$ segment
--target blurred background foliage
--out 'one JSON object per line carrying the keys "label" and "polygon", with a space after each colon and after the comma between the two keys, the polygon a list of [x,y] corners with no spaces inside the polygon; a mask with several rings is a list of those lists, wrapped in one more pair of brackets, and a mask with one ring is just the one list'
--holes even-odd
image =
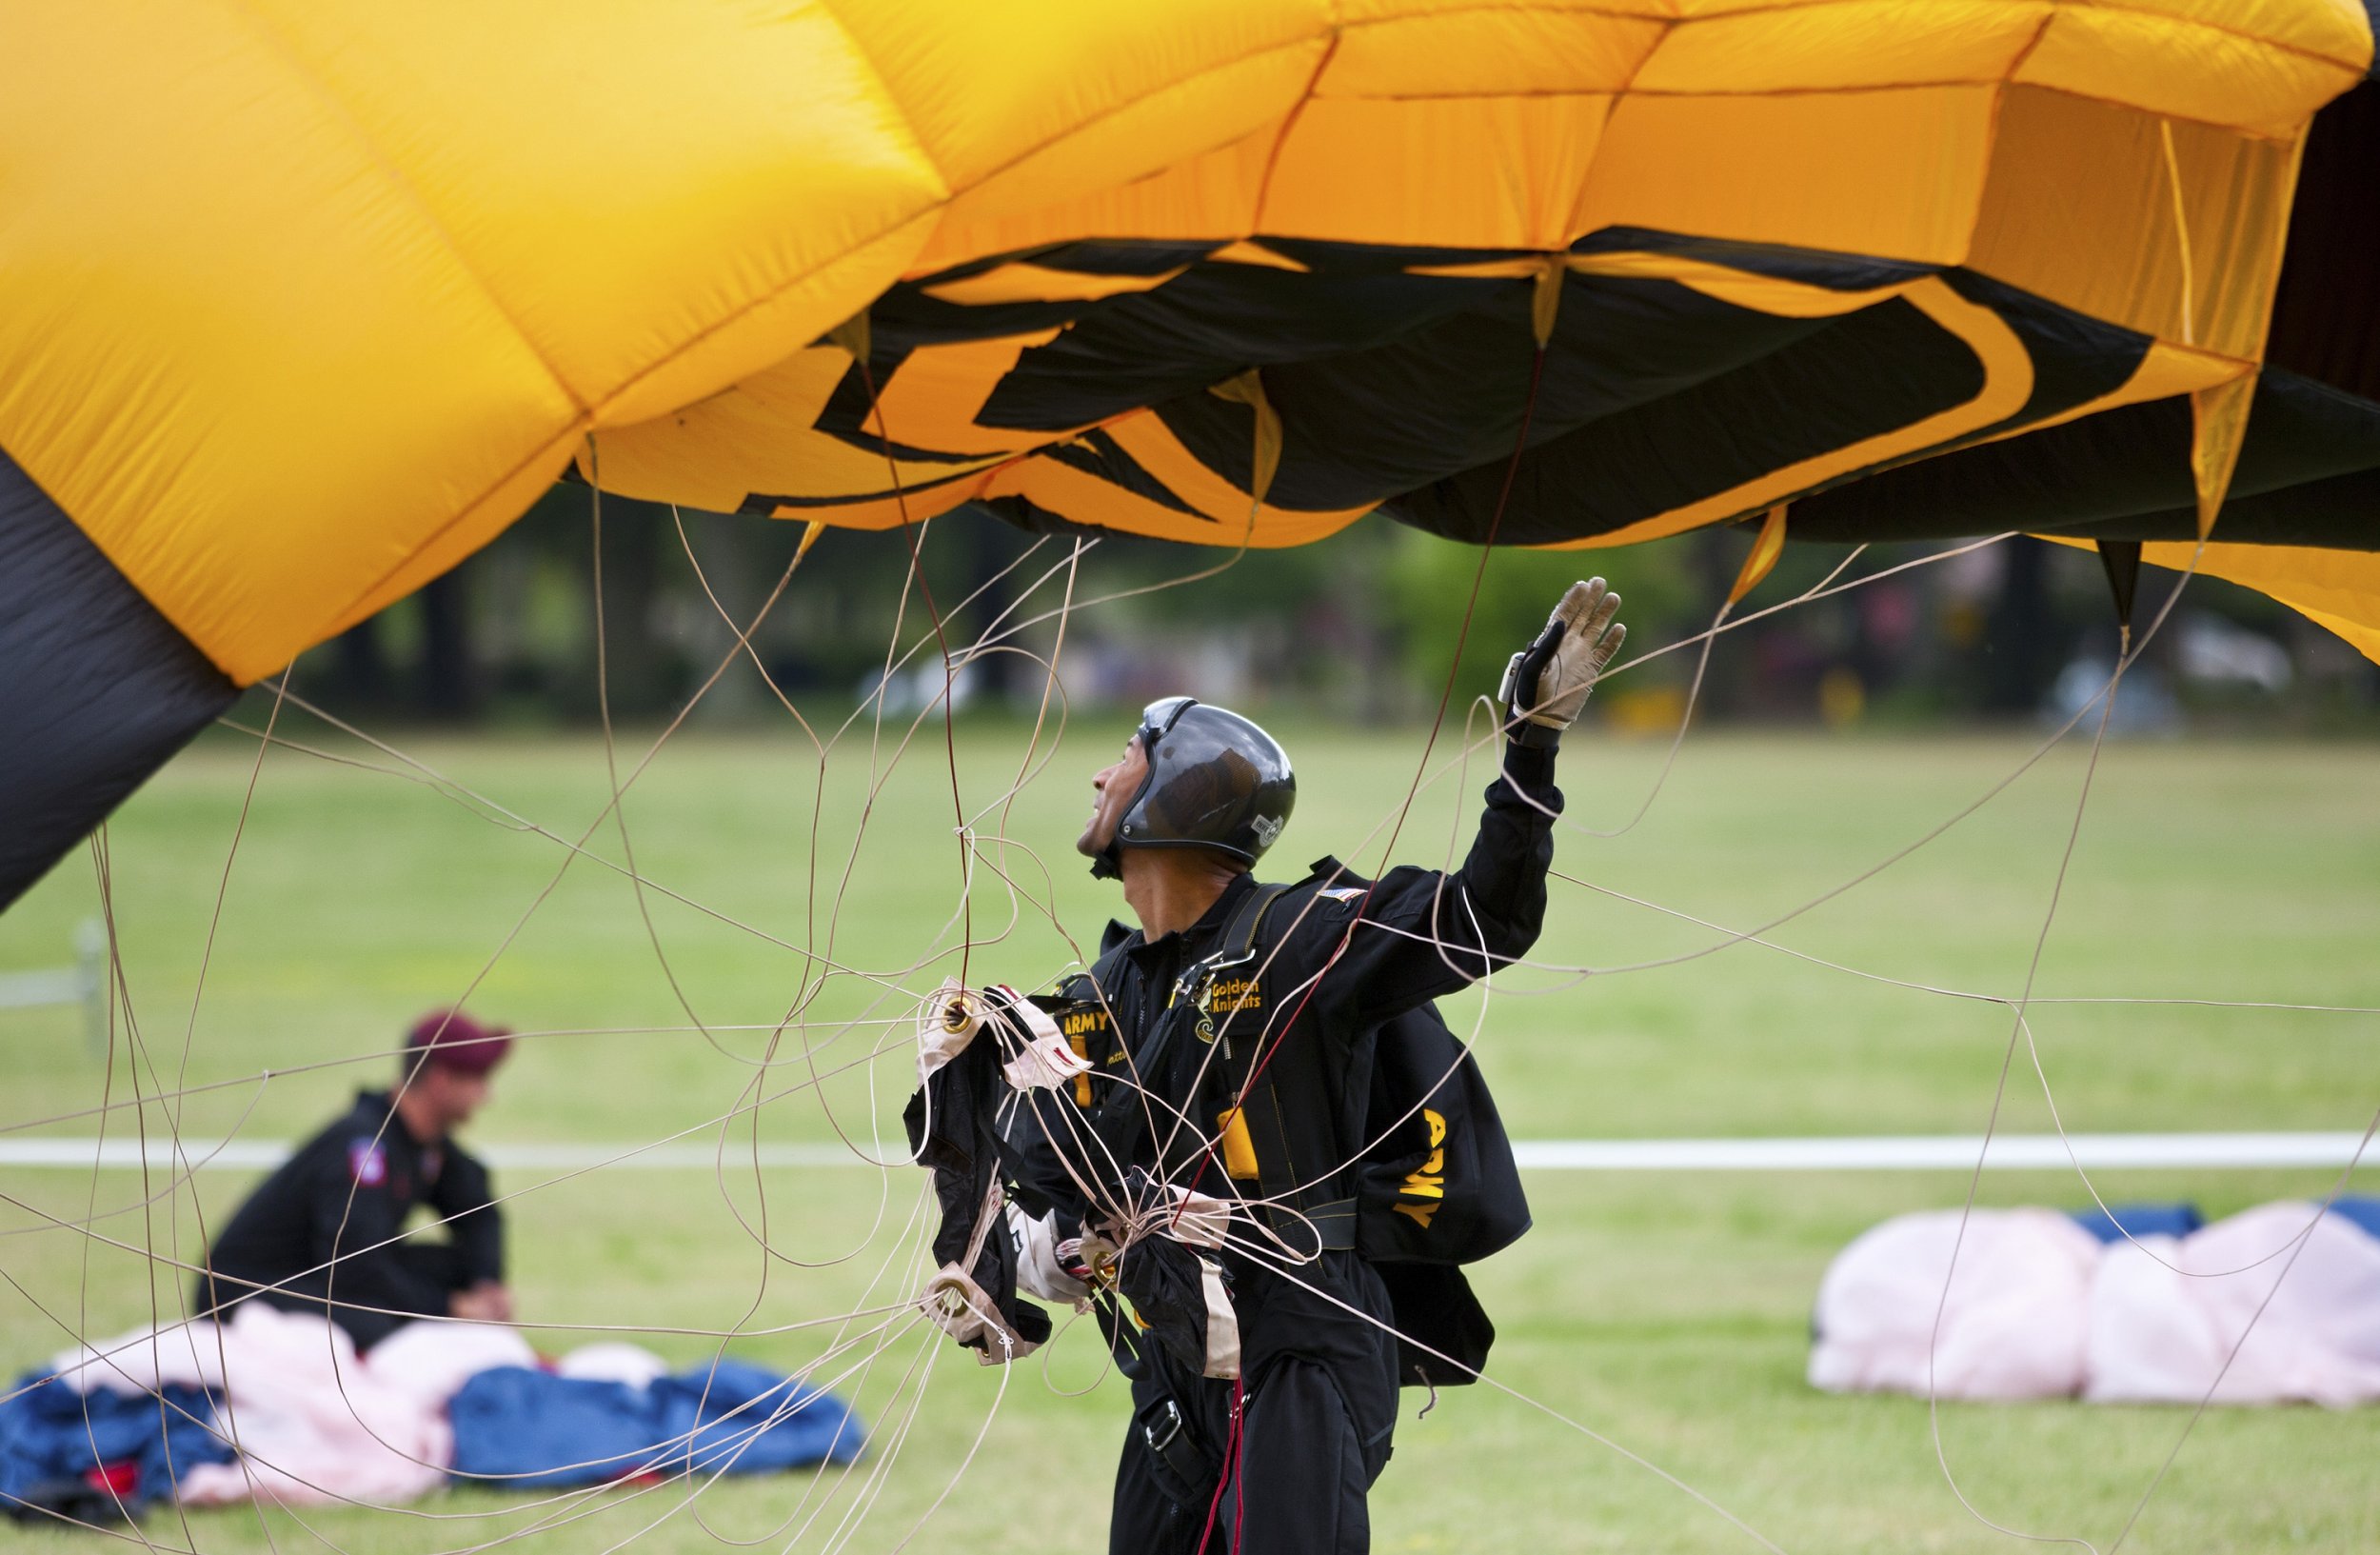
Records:
{"label": "blurred background foliage", "polygon": [[[1709,627],[1752,542],[1747,528],[1711,529],[1610,551],[1478,551],[1375,516],[1306,548],[1245,553],[1114,537],[1034,536],[967,508],[913,530],[826,530],[753,633],[752,649],[779,689],[740,661],[702,699],[694,717],[714,728],[782,717],[777,690],[824,716],[858,704],[882,681],[895,617],[904,648],[932,634],[936,612],[954,646],[1000,629],[1002,650],[979,657],[957,688],[962,712],[1032,708],[1071,592],[1060,683],[1078,711],[1132,704],[1185,688],[1214,699],[1392,724],[1428,718],[1466,639],[1454,688],[1462,698],[1493,691],[1504,656],[1533,634],[1569,579],[1600,569],[1626,594],[1632,655],[1671,648],[1613,682],[1595,712],[1622,730],[1655,735],[1676,728],[1698,654],[1689,640]],[[598,717],[594,537],[601,528],[605,676],[614,715],[643,723],[672,717],[730,652],[735,620],[760,615],[801,542],[799,522],[692,512],[611,497],[565,485],[455,571],[305,658],[296,682],[307,694],[356,714],[402,723],[530,728],[580,725]],[[1791,546],[1713,650],[1697,716],[1716,722],[1922,728],[2062,719],[2102,683],[2117,644],[2108,588],[2092,554],[2018,536],[1850,589],[1840,586],[1954,548]],[[2114,717],[2124,733],[2174,733],[2189,728],[2354,733],[2380,730],[2380,669],[2281,605],[2213,579],[2196,580],[2127,684]],[[892,679],[891,704],[911,708],[942,692],[940,656],[926,653]],[[2141,589],[2144,621],[2165,599],[2174,575],[2151,570]],[[1747,621],[1818,586],[1840,568],[1833,593]],[[935,607],[908,586],[914,556]]]}

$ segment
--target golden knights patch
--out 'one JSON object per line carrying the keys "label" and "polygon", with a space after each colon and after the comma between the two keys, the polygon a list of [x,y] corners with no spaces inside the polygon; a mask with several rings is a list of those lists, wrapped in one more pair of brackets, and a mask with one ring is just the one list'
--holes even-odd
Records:
{"label": "golden knights patch", "polygon": [[1259,1010],[1262,1007],[1260,981],[1256,977],[1218,979],[1208,989],[1205,1008],[1212,1015],[1223,1015]]}

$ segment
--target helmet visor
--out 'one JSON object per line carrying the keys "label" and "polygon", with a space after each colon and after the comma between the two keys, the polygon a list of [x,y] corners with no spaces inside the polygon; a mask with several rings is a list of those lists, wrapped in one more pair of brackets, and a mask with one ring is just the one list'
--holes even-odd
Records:
{"label": "helmet visor", "polygon": [[1230,847],[1247,853],[1246,840],[1239,836],[1257,808],[1260,791],[1290,781],[1286,765],[1251,747],[1238,718],[1220,712],[1182,717],[1192,705],[1187,698],[1153,705],[1143,719],[1144,731],[1156,724],[1167,725],[1150,749],[1151,775],[1140,803],[1128,818],[1129,830],[1122,841],[1140,846],[1193,842]]}
{"label": "helmet visor", "polygon": [[1186,695],[1178,695],[1159,699],[1147,705],[1142,713],[1138,731],[1144,745],[1152,748],[1169,732],[1186,710],[1197,704],[1197,699]]}

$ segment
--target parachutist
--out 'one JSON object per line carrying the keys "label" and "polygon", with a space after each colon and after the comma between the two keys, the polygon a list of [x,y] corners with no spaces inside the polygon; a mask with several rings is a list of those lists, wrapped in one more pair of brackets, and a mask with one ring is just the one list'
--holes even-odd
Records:
{"label": "parachutist", "polygon": [[1524,954],[1539,934],[1559,793],[1553,782],[1554,749],[1625,635],[1601,578],[1576,585],[1507,674],[1507,746],[1469,857],[1457,872],[1399,867],[1370,883],[1326,857],[1295,885],[1259,884],[1251,871],[1289,822],[1297,785],[1286,750],[1250,719],[1183,695],[1150,704],[1118,759],[1092,777],[1096,800],[1077,845],[1100,877],[1118,880],[1138,927],[1111,923],[1098,964],[1043,1002],[1087,1067],[1074,1087],[1028,1093],[1007,1128],[1016,1279],[1036,1295],[1096,1304],[1136,1404],[1114,1490],[1111,1551],[1359,1551],[1369,1547],[1368,1491],[1390,1455],[1399,1381],[1434,1387],[1473,1381],[1494,1334],[1458,1267],[1504,1246],[1528,1227],[1528,1212],[1493,1098],[1432,1004]]}

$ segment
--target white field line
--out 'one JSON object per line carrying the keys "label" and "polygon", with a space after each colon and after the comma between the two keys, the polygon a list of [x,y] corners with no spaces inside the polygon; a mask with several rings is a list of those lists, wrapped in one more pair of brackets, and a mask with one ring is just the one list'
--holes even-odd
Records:
{"label": "white field line", "polygon": [[[1979,1135],[1516,1142],[1516,1157],[1523,1168],[1553,1170],[1973,1170],[1985,1143]],[[2088,1169],[2312,1166],[2340,1169],[2356,1156],[2362,1134],[2345,1132],[2056,1134],[1998,1135],[1992,1139],[1985,1167],[2003,1169],[2069,1169],[2077,1162]]]}
{"label": "white field line", "polygon": [[[1983,1143],[1979,1136],[1951,1136],[1517,1141],[1515,1154],[1524,1169],[1609,1171],[1785,1170],[1972,1170]],[[2009,1169],[2119,1168],[2342,1167],[2356,1154],[2360,1134],[2317,1132],[2004,1135],[1993,1138],[1985,1166]],[[756,1162],[753,1146],[660,1145],[486,1146],[477,1152],[492,1166],[521,1170],[750,1168]],[[0,1168],[175,1170],[177,1162],[170,1141],[139,1142],[128,1138],[49,1137],[0,1139]],[[276,1166],[290,1151],[285,1141],[184,1141],[183,1153],[198,1168],[255,1170]],[[756,1164],[772,1167],[905,1166],[905,1160],[874,1162],[839,1144],[760,1146]]]}

